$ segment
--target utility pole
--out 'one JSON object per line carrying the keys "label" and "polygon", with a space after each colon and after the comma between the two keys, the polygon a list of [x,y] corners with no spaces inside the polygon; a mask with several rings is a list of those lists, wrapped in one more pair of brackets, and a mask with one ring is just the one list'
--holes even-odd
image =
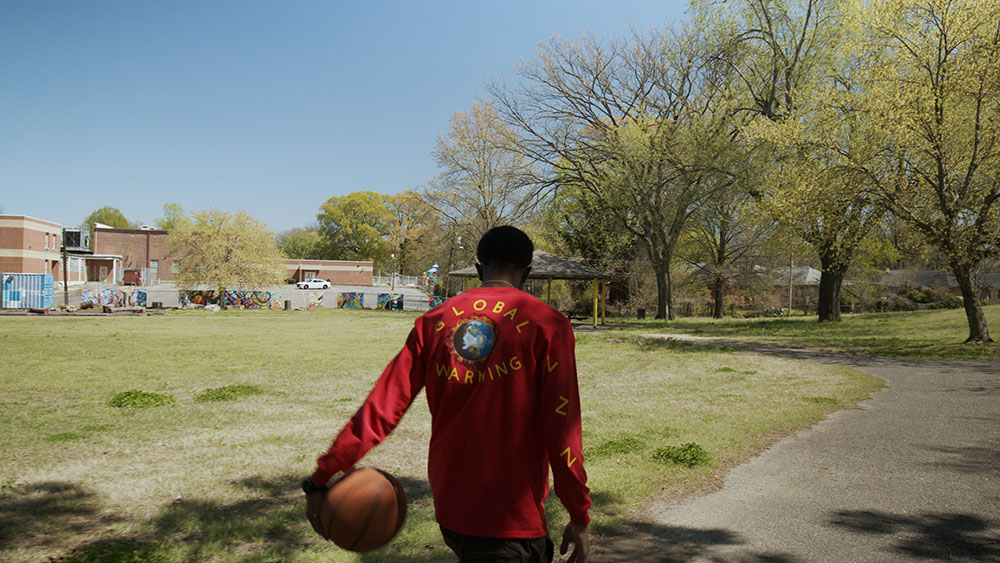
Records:
{"label": "utility pole", "polygon": [[64,306],[68,307],[69,303],[68,290],[69,277],[68,272],[68,259],[65,238],[65,231],[63,231],[61,236],[63,265],[62,273],[64,288]]}
{"label": "utility pole", "polygon": [[790,255],[788,282],[788,286],[789,288],[788,292],[789,298],[788,317],[791,318],[792,314],[793,285],[793,278],[792,274],[793,264],[793,256]]}

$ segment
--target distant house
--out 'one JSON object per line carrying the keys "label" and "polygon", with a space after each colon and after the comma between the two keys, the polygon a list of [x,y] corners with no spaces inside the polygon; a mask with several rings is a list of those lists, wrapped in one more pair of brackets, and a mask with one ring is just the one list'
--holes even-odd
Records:
{"label": "distant house", "polygon": [[286,277],[297,282],[315,278],[330,280],[333,285],[348,285],[373,286],[373,279],[374,265],[372,261],[326,260],[285,259]]}
{"label": "distant house", "polygon": [[791,286],[792,300],[792,307],[807,310],[814,309],[818,301],[819,288],[822,272],[809,266],[791,267],[791,276],[789,276],[789,268],[776,268],[762,272],[771,282],[773,289],[772,297],[774,305],[781,308],[787,308],[789,304],[789,286]]}
{"label": "distant house", "polygon": [[[896,290],[903,287],[920,288],[928,288],[947,292],[952,295],[961,296],[961,292],[956,279],[952,273],[947,271],[923,270],[889,270],[880,277],[879,284],[891,290]],[[1000,300],[1000,273],[988,273],[976,277],[975,280],[980,290],[980,298],[987,301]]]}

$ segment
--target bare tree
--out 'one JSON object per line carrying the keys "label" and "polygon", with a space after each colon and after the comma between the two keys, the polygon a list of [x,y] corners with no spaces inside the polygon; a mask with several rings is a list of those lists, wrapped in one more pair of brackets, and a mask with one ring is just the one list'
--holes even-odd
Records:
{"label": "bare tree", "polygon": [[541,49],[537,62],[524,65],[519,72],[524,84],[513,90],[497,82],[489,87],[501,116],[521,134],[519,147],[547,173],[535,180],[540,187],[575,186],[597,199],[607,214],[607,220],[640,240],[655,273],[657,288],[657,318],[673,318],[670,270],[679,236],[695,204],[712,190],[721,188],[729,181],[716,165],[716,157],[734,137],[722,81],[707,70],[703,38],[690,28],[623,40],[600,41],[592,36],[577,42],[555,39]]}
{"label": "bare tree", "polygon": [[491,228],[502,224],[523,223],[536,208],[538,191],[533,181],[535,163],[515,148],[517,139],[510,127],[500,119],[495,109],[487,103],[477,103],[467,112],[457,112],[452,116],[450,132],[438,139],[433,155],[442,171],[438,177],[430,183],[424,193],[424,201],[439,212],[456,231],[470,241],[476,241]]}

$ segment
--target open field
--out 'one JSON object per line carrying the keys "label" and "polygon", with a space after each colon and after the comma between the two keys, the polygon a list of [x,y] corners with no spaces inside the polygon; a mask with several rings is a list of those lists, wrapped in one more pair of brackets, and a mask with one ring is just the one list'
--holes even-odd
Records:
{"label": "open field", "polygon": [[[178,312],[152,317],[0,317],[0,424],[4,431],[0,459],[0,560],[123,561],[451,561],[434,522],[424,468],[430,419],[424,399],[419,397],[395,433],[363,461],[397,474],[411,499],[409,518],[400,535],[387,548],[362,556],[347,554],[315,537],[305,520],[299,482],[365,396],[386,363],[399,348],[416,315],[373,311],[282,311]],[[578,357],[584,413],[585,455],[594,501],[594,533],[612,536],[647,500],[715,487],[722,473],[791,431],[810,425],[835,409],[851,407],[881,385],[877,380],[844,368],[820,366],[743,352],[643,338],[626,329],[578,333]],[[699,444],[711,458],[706,464],[689,467],[657,460],[657,450],[689,443]],[[173,403],[149,408],[116,408],[109,403],[116,394],[133,389],[173,397]],[[232,385],[256,386],[262,393],[204,402],[205,391]],[[553,534],[565,521],[558,502],[549,502]]]}
{"label": "open field", "polygon": [[[670,333],[717,338],[726,340],[763,343],[781,346],[884,356],[911,357],[1000,359],[1000,345],[962,344],[969,334],[964,309],[846,315],[840,323],[818,323],[816,316],[785,318],[722,319],[698,318],[683,318],[672,321],[625,321],[628,326],[647,332]],[[983,308],[994,339],[1000,339],[1000,305],[991,305]]]}

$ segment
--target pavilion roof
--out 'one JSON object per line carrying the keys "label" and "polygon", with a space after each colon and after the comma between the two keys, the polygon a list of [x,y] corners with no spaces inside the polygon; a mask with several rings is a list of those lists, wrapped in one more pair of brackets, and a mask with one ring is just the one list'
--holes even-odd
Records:
{"label": "pavilion roof", "polygon": [[[610,275],[576,261],[565,258],[540,250],[534,250],[529,279],[561,279],[578,280],[609,279]],[[474,277],[478,275],[474,265],[448,272],[449,276],[464,277]]]}

